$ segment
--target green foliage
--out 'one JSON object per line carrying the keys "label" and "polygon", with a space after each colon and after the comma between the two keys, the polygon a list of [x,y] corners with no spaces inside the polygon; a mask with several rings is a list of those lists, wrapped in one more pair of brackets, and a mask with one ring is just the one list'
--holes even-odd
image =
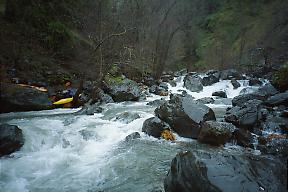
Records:
{"label": "green foliage", "polygon": [[285,62],[287,63],[283,65],[278,71],[274,73],[272,83],[273,81],[274,87],[275,85],[278,89],[283,91],[288,90],[288,62]]}
{"label": "green foliage", "polygon": [[49,47],[54,49],[58,49],[64,45],[67,46],[67,43],[69,46],[73,46],[74,41],[74,37],[73,34],[67,26],[62,23],[58,21],[54,21],[56,22],[52,22],[48,23],[47,31],[47,35],[44,40],[48,46]]}
{"label": "green foliage", "polygon": [[118,66],[117,65],[113,65],[110,69],[108,73],[106,74],[104,78],[105,82],[111,85],[114,84],[118,84],[122,82],[124,78],[123,77],[120,72],[120,70]]}

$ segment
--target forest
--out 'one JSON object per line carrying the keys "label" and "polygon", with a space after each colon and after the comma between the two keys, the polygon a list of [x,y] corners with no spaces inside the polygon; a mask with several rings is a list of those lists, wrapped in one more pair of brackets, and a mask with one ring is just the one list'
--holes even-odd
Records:
{"label": "forest", "polygon": [[178,192],[287,191],[288,103],[288,0],[0,0],[0,170],[0,192],[47,192],[51,191],[108,192]]}

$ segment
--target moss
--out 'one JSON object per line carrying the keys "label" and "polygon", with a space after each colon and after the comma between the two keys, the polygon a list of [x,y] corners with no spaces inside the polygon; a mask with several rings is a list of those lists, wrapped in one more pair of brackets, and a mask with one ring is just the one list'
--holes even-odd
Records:
{"label": "moss", "polygon": [[272,81],[273,85],[277,88],[282,91],[284,91],[288,90],[288,62],[286,62],[278,71],[274,73]]}

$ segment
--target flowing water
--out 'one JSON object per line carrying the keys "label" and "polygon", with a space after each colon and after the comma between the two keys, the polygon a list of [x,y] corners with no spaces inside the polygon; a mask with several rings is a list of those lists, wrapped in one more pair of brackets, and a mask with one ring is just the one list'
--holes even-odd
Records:
{"label": "flowing water", "polygon": [[[176,143],[150,137],[141,132],[142,125],[146,118],[153,117],[154,108],[145,104],[149,101],[159,99],[160,96],[153,95],[145,101],[116,103],[103,105],[104,112],[90,116],[73,114],[77,109],[59,109],[48,111],[0,114],[1,123],[5,122],[19,126],[22,130],[25,138],[25,144],[20,150],[7,157],[0,159],[0,192],[7,192],[69,192],[86,192],[115,191],[149,192],[155,190],[163,190],[163,181],[169,169],[171,161],[179,151],[202,148],[209,150],[207,146],[199,144],[194,139],[187,139],[176,136]],[[171,93],[178,93],[184,90],[196,98],[210,97],[213,91],[225,90],[229,99],[235,97],[247,85],[247,81],[240,81],[242,86],[235,90],[229,81],[221,81],[211,86],[206,86],[202,92],[197,93],[186,90],[183,86],[182,76],[176,87],[169,87]],[[127,124],[117,121],[115,117],[124,112],[137,112],[141,117]],[[220,101],[216,104],[207,105],[215,111],[217,117],[221,119],[228,105]],[[134,132],[140,132],[141,138],[126,142],[125,137]]]}

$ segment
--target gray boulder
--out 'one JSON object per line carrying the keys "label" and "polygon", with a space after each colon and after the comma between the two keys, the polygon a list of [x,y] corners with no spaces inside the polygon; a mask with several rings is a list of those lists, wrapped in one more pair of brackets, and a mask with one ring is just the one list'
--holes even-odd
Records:
{"label": "gray boulder", "polygon": [[41,91],[34,88],[26,87],[24,87],[14,84],[1,83],[0,92],[1,90],[0,98],[1,96],[0,102],[1,108],[0,106],[0,111],[1,113],[5,112],[26,111],[36,111],[41,110],[52,109],[52,103],[50,99],[48,97],[48,93],[46,92]]}
{"label": "gray boulder", "polygon": [[193,153],[189,151],[178,153],[171,163],[171,167],[164,181],[164,187],[166,192],[216,192],[247,191],[274,191],[285,192],[287,184],[287,168],[284,163],[277,159],[272,157],[263,156],[259,156],[251,154],[243,154],[219,151],[213,152],[198,151],[194,150]]}
{"label": "gray boulder", "polygon": [[217,77],[213,74],[211,74],[208,76],[203,77],[202,82],[203,86],[209,86],[215,83],[219,82],[219,77]]}
{"label": "gray boulder", "polygon": [[22,132],[22,131],[18,126],[6,124],[1,124],[0,127],[0,157],[6,155],[10,154],[20,149],[24,144],[24,138]]}
{"label": "gray boulder", "polygon": [[185,76],[184,81],[184,87],[193,92],[199,92],[203,90],[202,80],[201,77],[200,78],[197,74],[195,75],[191,75],[189,74]]}
{"label": "gray boulder", "polygon": [[288,91],[285,91],[287,92],[277,94],[270,97],[269,97],[265,103],[269,106],[276,106],[283,105],[288,106]]}
{"label": "gray boulder", "polygon": [[196,101],[194,101],[192,97],[188,95],[184,96],[176,94],[178,95],[171,95],[170,100],[165,102],[164,104],[159,107],[155,109],[155,114],[161,119],[169,124],[174,131],[183,137],[193,138],[197,138],[201,127],[201,123],[205,121],[212,120],[216,120],[213,110],[201,103]]}
{"label": "gray boulder", "polygon": [[198,141],[202,143],[207,143],[212,145],[216,145],[216,146],[225,144],[232,136],[234,131],[236,128],[233,124],[224,122],[208,121],[207,121],[203,123],[198,137]]}
{"label": "gray boulder", "polygon": [[226,122],[232,123],[233,124],[238,127],[250,129],[248,128],[252,128],[259,123],[262,117],[261,113],[262,105],[263,102],[259,100],[249,100],[249,101],[245,103],[242,107],[237,106],[232,108],[228,110],[227,111],[225,118]]}
{"label": "gray boulder", "polygon": [[154,137],[159,138],[161,137],[161,133],[166,129],[170,129],[170,126],[166,123],[157,117],[152,117],[144,121],[142,128],[142,132],[144,132],[149,135]]}
{"label": "gray boulder", "polygon": [[136,82],[126,78],[120,82],[117,82],[111,83],[108,85],[109,89],[109,93],[112,97],[115,102],[132,101],[138,101],[141,95],[141,90]]}

